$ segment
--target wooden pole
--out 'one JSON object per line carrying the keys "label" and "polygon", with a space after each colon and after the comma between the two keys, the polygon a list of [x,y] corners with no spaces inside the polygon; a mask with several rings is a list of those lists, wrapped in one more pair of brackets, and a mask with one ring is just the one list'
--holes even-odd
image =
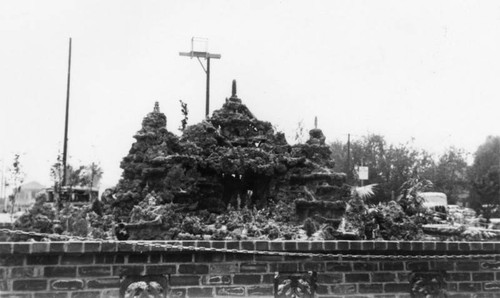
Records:
{"label": "wooden pole", "polygon": [[64,135],[63,158],[63,177],[62,181],[61,186],[65,186],[66,185],[67,173],[67,148],[68,136],[69,110],[70,88],[70,84],[71,62],[72,40],[70,37],[69,42],[69,52],[68,65],[67,84],[66,101],[65,124]]}
{"label": "wooden pole", "polygon": [[209,116],[209,112],[210,98],[209,100],[210,94],[210,57],[207,57],[207,61],[206,78],[206,109],[205,116],[208,120]]}

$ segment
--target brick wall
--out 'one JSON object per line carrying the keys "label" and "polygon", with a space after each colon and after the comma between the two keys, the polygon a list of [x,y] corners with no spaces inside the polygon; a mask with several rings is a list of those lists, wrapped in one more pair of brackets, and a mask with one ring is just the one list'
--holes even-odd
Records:
{"label": "brick wall", "polygon": [[[283,279],[308,275],[315,286],[316,297],[373,297],[386,298],[409,297],[411,289],[420,283],[435,283],[428,287],[447,292],[448,297],[500,297],[500,256],[500,242],[452,242],[334,241],[301,242],[287,241],[220,241],[142,242],[158,244],[154,247],[133,242],[118,242],[34,242],[0,243],[0,297],[24,297],[28,298],[49,297],[120,297],[120,287],[126,288],[126,284],[137,280],[154,281],[168,289],[168,297],[274,297],[275,283],[280,281],[276,274]],[[342,258],[331,256],[327,258],[304,256],[267,255],[258,253],[264,251],[342,254]],[[168,248],[160,244],[172,244],[202,248],[206,251],[190,251]],[[255,253],[216,252],[210,249],[237,249]],[[449,258],[434,257],[448,254]],[[453,255],[467,256],[456,259]]]}

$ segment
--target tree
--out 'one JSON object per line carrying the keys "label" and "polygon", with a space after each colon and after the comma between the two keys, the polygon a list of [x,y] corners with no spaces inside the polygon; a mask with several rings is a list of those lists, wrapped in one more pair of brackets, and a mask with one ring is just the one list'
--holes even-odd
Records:
{"label": "tree", "polygon": [[[337,141],[331,144],[332,157],[336,162],[336,170],[346,172],[348,177],[352,177],[356,166],[363,165],[369,167],[369,175],[367,184],[377,184],[375,196],[369,199],[369,203],[375,203],[394,199],[402,185],[407,181],[417,175],[425,179],[431,180],[435,163],[431,155],[427,151],[414,149],[410,143],[389,146],[382,135],[371,134],[352,142],[350,146],[351,154],[351,160],[347,164],[347,145]],[[357,183],[351,181],[349,178],[348,183]]]}
{"label": "tree", "polygon": [[22,168],[19,154],[15,154],[13,160],[12,165],[9,169],[8,179],[6,185],[12,187],[12,193],[9,197],[11,208],[10,212],[12,217],[15,210],[15,206],[16,198],[20,190],[21,184],[24,182],[25,174]]}
{"label": "tree", "polygon": [[[83,169],[80,173],[80,182],[81,186],[86,187],[88,187],[89,194],[92,196],[92,190],[95,187],[99,187],[100,181],[102,177],[103,173],[102,169],[98,163],[91,163],[91,164],[83,168]],[[95,198],[91,197],[91,200]]]}
{"label": "tree", "polygon": [[479,146],[475,154],[473,165],[470,167],[469,174],[469,178],[472,184],[470,199],[471,205],[477,209],[481,209],[485,218],[488,219],[491,215],[492,210],[500,205],[500,136],[488,136],[485,142]]}
{"label": "tree", "polygon": [[434,184],[434,190],[445,193],[448,199],[448,203],[455,204],[458,200],[460,195],[468,192],[469,187],[469,183],[467,175],[467,171],[468,167],[466,159],[466,154],[464,150],[453,147],[451,147],[442,155],[441,155],[433,171],[429,176],[428,179],[432,180]]}

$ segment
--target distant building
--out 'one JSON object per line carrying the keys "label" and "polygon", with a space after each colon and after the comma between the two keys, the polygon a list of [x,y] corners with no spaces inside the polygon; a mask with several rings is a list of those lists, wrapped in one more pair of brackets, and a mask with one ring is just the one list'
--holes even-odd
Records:
{"label": "distant building", "polygon": [[[45,189],[45,186],[35,181],[31,181],[20,186],[20,192],[16,194],[14,205],[14,212],[24,211],[30,208],[35,202],[35,198],[37,193]],[[4,203],[4,210],[10,210],[11,202],[7,198]]]}

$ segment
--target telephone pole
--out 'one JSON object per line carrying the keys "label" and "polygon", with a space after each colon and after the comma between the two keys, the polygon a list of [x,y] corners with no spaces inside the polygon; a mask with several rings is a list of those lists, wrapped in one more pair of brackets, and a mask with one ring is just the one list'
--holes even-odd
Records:
{"label": "telephone pole", "polygon": [[[190,58],[196,57],[200,63],[203,69],[206,74],[206,102],[205,117],[207,118],[209,117],[210,93],[210,59],[220,59],[222,55],[218,54],[212,54],[208,52],[208,39],[203,38],[199,38],[193,37],[191,40],[191,52],[180,52],[179,55],[182,56],[192,57]],[[206,46],[204,51],[195,51],[194,46],[195,42],[203,42]],[[199,58],[205,58],[206,62],[206,68],[203,64]]]}
{"label": "telephone pole", "polygon": [[68,65],[67,84],[66,101],[65,124],[64,136],[63,155],[63,177],[62,181],[61,186],[65,186],[66,182],[67,174],[67,151],[68,135],[69,109],[70,89],[70,85],[71,63],[71,58],[72,44],[72,40],[70,36],[69,41],[69,52]]}

